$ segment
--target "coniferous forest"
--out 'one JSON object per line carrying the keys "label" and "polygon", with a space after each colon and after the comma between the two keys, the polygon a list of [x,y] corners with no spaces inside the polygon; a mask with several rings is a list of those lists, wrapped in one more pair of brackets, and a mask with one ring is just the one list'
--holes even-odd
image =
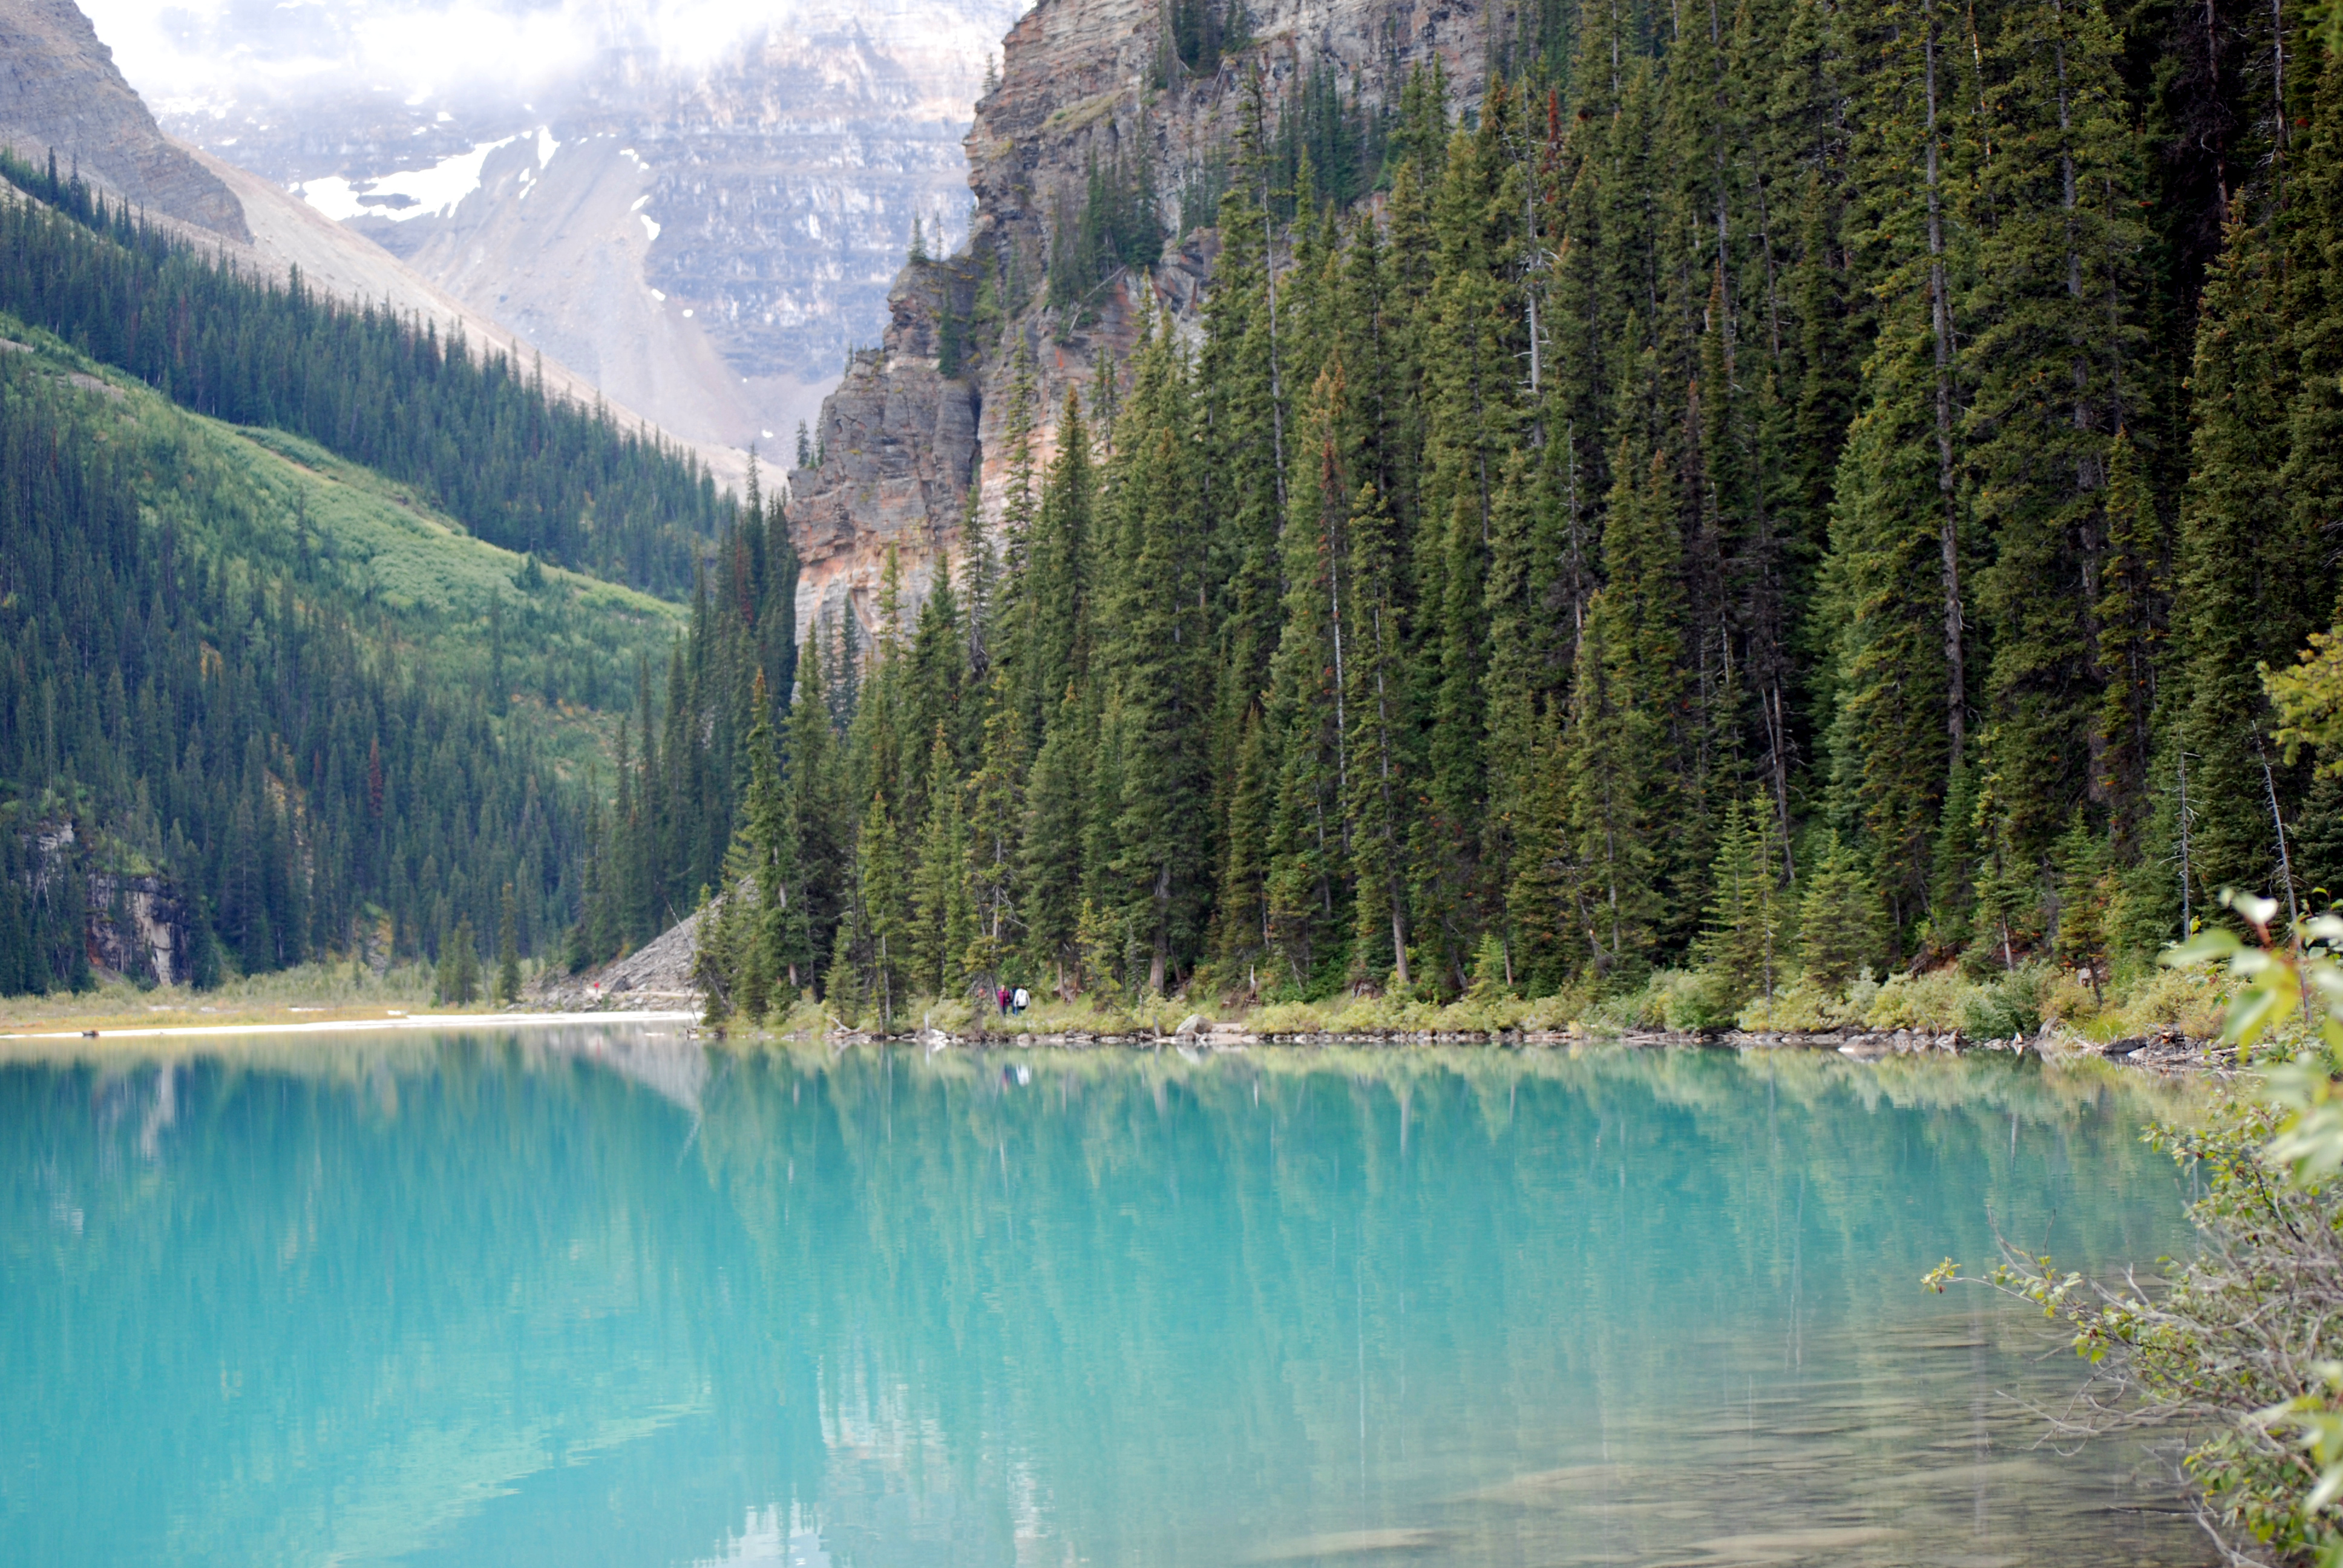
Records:
{"label": "coniferous forest", "polygon": [[[380,948],[435,951],[465,917],[492,930],[501,893],[510,889],[528,931],[558,933],[571,896],[579,810],[524,734],[504,735],[487,701],[426,663],[386,657],[382,635],[339,605],[313,558],[271,565],[143,517],[135,472],[150,462],[178,470],[184,507],[216,523],[251,504],[186,448],[135,449],[105,438],[82,404],[11,354],[0,360],[0,557],[8,571],[0,612],[8,658],[0,667],[0,774],[13,796],[0,894],[0,995],[87,983],[85,870],[165,871],[186,907],[186,978],[208,986],[228,967],[247,975],[351,950],[363,928]],[[69,851],[36,864],[31,836],[68,827]]]}
{"label": "coniferous forest", "polygon": [[[1222,248],[1200,337],[1156,325],[1133,358],[1046,420],[1021,376],[998,523],[971,515],[954,580],[920,604],[884,595],[874,631],[814,628],[791,692],[730,659],[739,807],[729,861],[607,828],[618,876],[740,887],[702,946],[719,1011],[816,986],[840,1018],[892,1018],[907,998],[986,994],[996,981],[1129,997],[1614,996],[1664,970],[1699,973],[1674,1018],[1722,1022],[1752,998],[1954,963],[1979,976],[2054,962],[2099,986],[2247,888],[2308,907],[2343,886],[2336,654],[2294,669],[2335,617],[2343,472],[2343,56],[2307,13],[2055,0],[1754,0],[1669,7],[1547,0],[1466,116],[1439,75],[1418,73],[1393,112],[1348,117],[1381,148],[1373,197],[1338,208],[1278,116],[1304,110],[1252,76],[1217,214]],[[1125,255],[1131,192],[1169,186],[1117,165],[1089,181],[1111,213],[1053,225],[1080,285]],[[966,351],[1026,365],[1046,311]],[[646,757],[621,816],[669,812]],[[688,658],[723,665],[727,633],[709,625]]]}
{"label": "coniferous forest", "polygon": [[[598,754],[679,614],[552,564],[566,553],[668,588],[689,588],[736,508],[692,462],[553,398],[499,357],[480,359],[408,324],[237,276],[67,181],[8,170],[46,205],[0,203],[0,303],[17,313],[0,348],[0,995],[87,985],[96,922],[127,929],[127,910],[92,909],[91,897],[152,878],[176,915],[176,975],[198,985],[312,961],[458,960],[493,941],[502,955],[559,953],[576,922],[592,800],[611,777]],[[520,554],[490,549],[410,503],[417,490]],[[89,373],[109,364],[132,373],[179,406]],[[237,432],[186,411],[220,410],[261,428]],[[334,460],[337,452],[377,464],[397,484]]]}
{"label": "coniferous forest", "polygon": [[[644,941],[715,890],[735,889],[702,946],[716,1007],[760,1013],[810,990],[841,1018],[891,1020],[908,998],[981,995],[1004,980],[1071,997],[1558,997],[1576,1007],[1682,975],[1671,1020],[1721,1022],[1755,997],[1843,995],[1864,976],[1954,966],[1976,976],[2055,963],[2100,986],[2248,887],[2312,908],[2343,884],[2343,785],[2321,771],[2343,739],[2334,526],[2343,516],[2343,63],[2308,13],[1795,0],[1668,9],[1543,0],[1477,95],[1420,71],[1395,105],[1346,104],[1323,71],[1274,87],[1247,65],[1223,166],[1179,177],[1110,158],[1050,206],[1053,274],[1030,310],[955,325],[954,371],[1010,370],[1005,503],[970,510],[950,578],[919,603],[890,583],[874,625],[794,625],[795,561],[778,497],[729,505],[692,464],[415,325],[241,277],[46,172],[11,166],[48,208],[10,205],[0,306],[196,411],[287,431],[416,487],[490,541],[691,599],[663,680],[543,672],[544,699],[627,706],[602,781],[541,768],[445,677],[380,658],[284,577],[184,572],[81,415],[22,377],[9,415],[11,545],[12,985],[70,979],[69,914],[38,898],[25,802],[95,801],[203,900],[208,938],[242,967],[343,949],[357,911],[387,910],[410,949],[501,923],[583,965]],[[1179,207],[1208,191],[1222,246],[1201,325],[1158,323],[1083,394],[1043,409],[1030,367],[1041,337],[1081,326],[1101,284],[1204,219]],[[417,786],[441,826],[373,829],[375,747],[438,747]],[[314,747],[293,739],[359,701],[296,702],[309,680],[414,715]],[[205,650],[266,625],[267,656],[218,675]]]}
{"label": "coniferous forest", "polygon": [[350,460],[417,487],[488,542],[673,598],[689,590],[700,556],[725,511],[713,482],[690,455],[555,397],[508,356],[440,338],[436,327],[319,296],[295,272],[283,287],[247,276],[70,180],[0,154],[0,174],[45,202],[0,207],[0,308],[100,362],[124,369],[195,413],[297,433]]}

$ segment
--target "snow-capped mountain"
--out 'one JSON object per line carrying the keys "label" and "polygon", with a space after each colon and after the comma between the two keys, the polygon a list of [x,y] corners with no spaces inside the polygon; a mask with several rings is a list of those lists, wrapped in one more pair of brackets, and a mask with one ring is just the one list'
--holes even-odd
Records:
{"label": "snow-capped mountain", "polygon": [[961,141],[990,64],[1021,0],[709,5],[692,0],[443,5],[216,1],[92,0],[96,27],[169,133],[298,195],[318,212],[367,235],[474,310],[502,324],[670,430],[700,440],[772,448],[814,412],[853,345],[876,343],[887,321],[886,292],[919,221],[930,246],[946,249],[964,232],[970,205]]}

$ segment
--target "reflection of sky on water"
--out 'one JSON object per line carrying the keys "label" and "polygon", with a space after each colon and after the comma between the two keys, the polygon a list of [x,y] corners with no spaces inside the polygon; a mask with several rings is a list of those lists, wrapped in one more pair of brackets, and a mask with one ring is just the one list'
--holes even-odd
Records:
{"label": "reflection of sky on water", "polygon": [[2136,1454],[2113,1449],[2061,1458],[2011,1395],[2057,1396],[2077,1376],[2022,1316],[1916,1288],[1936,1258],[1986,1259],[1993,1229],[2077,1262],[2149,1260],[2183,1243],[2172,1169],[2137,1138],[2149,1106],[2138,1086],[1980,1064],[1625,1052],[803,1053],[728,1056],[621,1028],[458,1040],[251,1042],[169,1061],[0,1065],[0,1560],[35,1562],[900,1564],[1775,1563],[2200,1562],[2204,1549]]}
{"label": "reflection of sky on water", "polygon": [[739,1533],[729,1538],[717,1555],[698,1560],[694,1568],[833,1568],[832,1559],[824,1549],[818,1528],[788,1515],[783,1510],[770,1507],[750,1512]]}

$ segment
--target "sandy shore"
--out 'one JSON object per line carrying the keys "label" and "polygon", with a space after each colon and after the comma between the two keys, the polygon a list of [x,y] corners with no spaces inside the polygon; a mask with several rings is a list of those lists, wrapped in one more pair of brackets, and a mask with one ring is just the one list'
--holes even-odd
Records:
{"label": "sandy shore", "polygon": [[0,1033],[0,1042],[64,1040],[79,1039],[131,1040],[228,1034],[244,1035],[346,1032],[408,1030],[470,1030],[589,1024],[698,1022],[698,1014],[690,1010],[531,1012],[391,1014],[380,1017],[346,1018],[283,1022],[225,1021],[207,1023],[110,1027]]}

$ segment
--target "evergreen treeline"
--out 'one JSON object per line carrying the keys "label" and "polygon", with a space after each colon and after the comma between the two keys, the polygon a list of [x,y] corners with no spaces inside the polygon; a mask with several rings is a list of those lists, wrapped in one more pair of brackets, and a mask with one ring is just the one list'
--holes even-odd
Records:
{"label": "evergreen treeline", "polygon": [[1102,167],[1093,156],[1087,165],[1083,195],[1079,208],[1071,208],[1061,196],[1053,216],[1047,281],[1049,304],[1069,322],[1090,314],[1097,286],[1126,267],[1151,267],[1161,255],[1163,235],[1157,200],[1145,158],[1127,164],[1119,156]]}
{"label": "evergreen treeline", "polygon": [[[503,930],[527,947],[569,921],[581,846],[578,801],[522,733],[498,722],[492,696],[415,659],[384,652],[395,640],[352,623],[307,548],[282,567],[216,545],[247,526],[251,498],[222,482],[215,467],[165,432],[141,443],[95,398],[68,389],[30,354],[0,355],[0,995],[84,985],[90,978],[84,928],[86,871],[160,872],[187,910],[194,983],[282,967],[364,942],[377,957],[446,950],[449,932]],[[214,524],[200,539],[141,509],[141,473],[170,475],[174,510]]]}
{"label": "evergreen treeline", "polygon": [[1371,214],[1322,206],[1308,165],[1281,191],[1258,85],[1220,212],[1223,247],[1199,349],[1154,332],[1093,430],[1071,403],[1040,474],[1021,398],[997,550],[971,530],[959,581],[920,605],[882,602],[851,722],[842,723],[809,658],[787,716],[752,702],[730,901],[707,948],[721,1005],[819,980],[842,1017],[1015,976],[1043,987],[1320,997],[1342,990],[1604,993],[1669,964],[1704,967],[1718,1015],[1795,977],[1831,990],[1869,968],[1954,960],[1994,970],[2049,956],[2092,970],[2154,950],[2230,884],[2317,900],[2343,884],[2343,789],[2281,743],[2256,667],[2285,665],[2336,613],[2332,531],[2343,515],[2343,65],[2276,12],[2107,11],[2095,1],[1754,0],[1735,9],[1585,6],[1525,26],[1521,65],[1457,127],[1436,75],[1409,84],[1389,135],[1388,197]]}
{"label": "evergreen treeline", "polygon": [[615,796],[606,809],[598,802],[589,817],[579,911],[565,955],[573,971],[640,945],[690,912],[722,879],[730,829],[755,754],[769,748],[769,729],[758,729],[753,716],[770,708],[762,693],[790,690],[799,668],[795,613],[798,565],[779,496],[765,497],[752,461],[745,508],[726,528],[712,561],[698,578],[688,634],[670,652],[663,701],[655,705],[656,681],[648,668],[636,678],[637,711],[620,723]]}
{"label": "evergreen treeline", "polygon": [[297,270],[284,287],[256,280],[93,195],[83,183],[0,153],[0,175],[50,204],[0,203],[0,307],[91,357],[130,372],[191,410],[243,424],[283,428],[423,491],[487,541],[659,593],[688,591],[699,557],[729,510],[696,458],[655,437],[620,431],[601,409],[573,407],[500,353],[480,352],[379,307],[351,307],[306,286]]}
{"label": "evergreen treeline", "polygon": [[1219,70],[1223,55],[1242,50],[1251,41],[1251,22],[1243,0],[1172,0],[1164,12],[1152,85],[1160,89],[1181,78],[1211,77]]}

